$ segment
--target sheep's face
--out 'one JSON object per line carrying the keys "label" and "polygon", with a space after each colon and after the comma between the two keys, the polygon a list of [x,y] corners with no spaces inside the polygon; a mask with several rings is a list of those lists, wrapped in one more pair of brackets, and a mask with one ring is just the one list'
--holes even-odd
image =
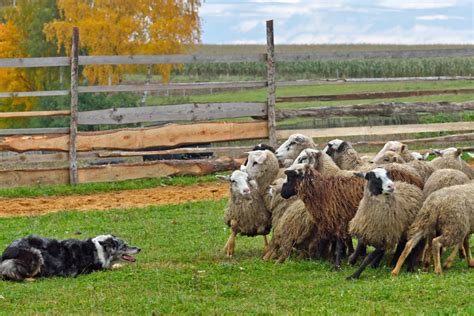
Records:
{"label": "sheep's face", "polygon": [[292,165],[306,164],[307,165],[315,165],[316,162],[321,154],[321,152],[322,151],[314,149],[309,148],[302,150],[298,156],[297,156]]}
{"label": "sheep's face", "polygon": [[373,163],[378,164],[398,163],[405,163],[405,160],[397,153],[390,151],[386,151],[378,160],[374,160]]}
{"label": "sheep's face", "polygon": [[226,180],[230,182],[231,192],[238,194],[244,197],[245,198],[250,198],[251,188],[248,174],[245,172],[239,170],[235,170],[230,176],[220,176],[219,179]]}
{"label": "sheep's face", "polygon": [[275,154],[280,163],[285,167],[289,167],[293,162],[301,151],[311,146],[312,140],[308,136],[301,134],[292,134],[275,152]]}
{"label": "sheep's face", "polygon": [[410,153],[415,160],[423,161],[426,160],[424,156],[421,154],[417,152],[412,152]]}
{"label": "sheep's face", "polygon": [[369,172],[357,174],[355,175],[363,177],[368,181],[366,189],[368,189],[371,194],[374,195],[386,194],[390,194],[394,192],[394,184],[392,180],[389,172],[383,168],[376,168]]}
{"label": "sheep's face", "polygon": [[390,141],[386,143],[382,149],[371,161],[372,162],[378,161],[383,155],[385,153],[389,151],[400,153],[407,151],[408,151],[408,149],[407,145],[397,141]]}
{"label": "sheep's face", "polygon": [[267,150],[259,151],[261,150],[257,151],[251,151],[248,156],[247,163],[245,166],[245,170],[246,172],[249,176],[249,178],[254,179],[259,178],[261,174],[265,173],[266,169],[267,168],[263,168],[264,162],[268,159],[269,155],[273,155],[274,154]]}
{"label": "sheep's face", "polygon": [[283,184],[281,190],[281,196],[286,199],[288,199],[297,194],[297,189],[299,181],[303,176],[304,174],[304,169],[306,165],[304,164],[295,164],[286,170],[285,169],[286,180]]}
{"label": "sheep's face", "polygon": [[328,142],[326,147],[323,149],[323,153],[324,152],[331,157],[334,158],[335,154],[338,153],[342,152],[351,145],[348,144],[348,143],[342,140],[338,139],[335,139]]}

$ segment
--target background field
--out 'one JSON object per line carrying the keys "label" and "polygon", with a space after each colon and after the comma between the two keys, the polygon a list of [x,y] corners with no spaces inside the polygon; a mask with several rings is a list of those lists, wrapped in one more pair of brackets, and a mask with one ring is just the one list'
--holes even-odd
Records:
{"label": "background field", "polygon": [[190,203],[179,205],[99,212],[68,212],[38,217],[6,218],[0,219],[0,246],[4,248],[13,238],[33,234],[63,238],[81,238],[106,233],[113,233],[142,248],[137,262],[117,271],[101,272],[75,278],[55,278],[38,280],[32,283],[0,282],[0,300],[3,314],[36,313],[61,314],[101,314],[106,313],[135,314],[187,314],[270,314],[322,313],[335,314],[473,314],[474,304],[472,300],[473,269],[468,270],[464,261],[457,260],[456,265],[442,277],[417,272],[413,274],[404,273],[397,279],[391,278],[385,261],[379,270],[367,269],[359,281],[349,282],[343,279],[355,269],[346,265],[340,273],[330,272],[330,262],[290,260],[283,264],[265,263],[259,260],[263,245],[262,238],[238,238],[235,258],[227,259],[221,251],[229,232],[222,221],[225,200]]}

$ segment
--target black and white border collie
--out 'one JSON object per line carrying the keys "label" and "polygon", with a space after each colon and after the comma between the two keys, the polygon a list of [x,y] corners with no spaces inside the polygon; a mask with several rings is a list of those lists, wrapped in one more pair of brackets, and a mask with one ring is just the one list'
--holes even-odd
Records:
{"label": "black and white border collie", "polygon": [[129,246],[122,240],[112,235],[101,235],[85,240],[69,239],[60,241],[53,239],[34,236],[30,236],[13,241],[4,251],[0,260],[0,277],[7,280],[21,281],[38,277],[42,277],[61,276],[65,277],[91,273],[93,271],[109,269],[115,264],[122,260],[130,262],[134,262],[135,258],[131,256],[140,252],[139,248]]}

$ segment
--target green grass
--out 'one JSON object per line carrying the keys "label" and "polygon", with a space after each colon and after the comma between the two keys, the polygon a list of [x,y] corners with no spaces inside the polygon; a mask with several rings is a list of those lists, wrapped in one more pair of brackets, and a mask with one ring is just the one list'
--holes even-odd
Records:
{"label": "green grass", "polygon": [[290,260],[283,264],[265,263],[259,259],[263,245],[262,238],[238,237],[235,258],[227,259],[221,251],[229,233],[222,221],[225,200],[214,202],[205,201],[172,206],[149,207],[145,209],[117,210],[102,212],[67,212],[38,217],[1,218],[0,246],[5,247],[14,239],[31,233],[58,238],[83,238],[106,233],[113,233],[142,248],[136,262],[116,271],[99,272],[75,278],[58,278],[40,279],[32,283],[0,282],[1,314],[181,314],[361,314],[474,314],[474,304],[472,296],[474,269],[468,269],[464,261],[458,260],[453,268],[440,277],[430,273],[403,274],[395,279],[389,276],[390,269],[383,264],[379,270],[367,269],[360,280],[349,282],[343,279],[355,270],[345,265],[341,272],[330,272],[330,262]]}
{"label": "green grass", "polygon": [[[180,176],[164,178],[139,179],[114,182],[106,182],[79,184],[75,186],[65,185],[55,185],[12,188],[4,188],[0,189],[0,197],[14,198],[21,197],[28,197],[51,196],[78,194],[76,195],[124,190],[143,189],[161,186],[176,185],[190,185],[198,183],[202,183],[216,181],[215,173],[214,174],[198,177],[194,176]],[[225,172],[221,172],[218,174],[222,174]]]}

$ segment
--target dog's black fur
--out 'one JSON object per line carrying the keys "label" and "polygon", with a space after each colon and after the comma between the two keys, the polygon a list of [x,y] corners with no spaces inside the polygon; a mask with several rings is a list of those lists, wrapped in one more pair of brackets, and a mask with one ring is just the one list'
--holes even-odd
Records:
{"label": "dog's black fur", "polygon": [[70,239],[61,241],[52,239],[35,236],[30,236],[13,241],[3,252],[0,262],[0,277],[7,280],[21,281],[28,278],[41,277],[62,276],[64,277],[90,273],[97,270],[107,269],[120,260],[131,261],[136,261],[131,255],[140,252],[140,248],[128,246],[123,240],[111,235],[101,235],[96,237],[85,240]]}

